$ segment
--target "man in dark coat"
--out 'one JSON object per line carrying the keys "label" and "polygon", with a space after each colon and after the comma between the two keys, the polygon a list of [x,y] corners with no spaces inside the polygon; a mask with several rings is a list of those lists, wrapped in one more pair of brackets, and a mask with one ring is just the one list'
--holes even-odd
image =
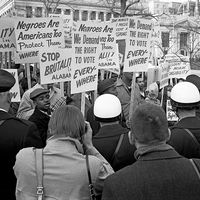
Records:
{"label": "man in dark coat", "polygon": [[128,139],[128,135],[129,129],[125,128],[119,123],[121,116],[122,109],[120,101],[115,95],[109,94],[104,94],[99,96],[96,100],[94,104],[94,113],[96,120],[100,122],[100,128],[96,135],[93,138],[93,144],[98,150],[106,159],[111,165],[115,171],[120,169],[135,162],[134,153],[136,149],[131,146]]}
{"label": "man in dark coat", "polygon": [[33,102],[35,105],[35,109],[32,115],[30,116],[29,121],[34,122],[36,125],[39,131],[40,136],[42,140],[44,147],[46,144],[47,134],[49,119],[50,121],[50,113],[51,115],[50,107],[49,90],[42,88],[38,88],[36,89],[30,93],[30,98]]}
{"label": "man in dark coat", "polygon": [[28,121],[19,119],[10,115],[8,112],[9,108],[10,108],[11,98],[9,91],[13,86],[15,84],[15,80],[13,76],[8,72],[4,70],[0,69],[0,142],[1,162],[0,169],[1,173],[0,180],[1,178],[0,189],[1,196],[5,199],[11,200],[15,200],[15,195],[16,179],[13,171],[13,167],[15,163],[15,157],[19,150],[26,147],[34,147],[41,148],[43,147],[42,142],[39,136],[38,130],[34,124]]}
{"label": "man in dark coat", "polygon": [[183,156],[187,158],[200,158],[200,119],[196,115],[196,109],[199,105],[200,99],[200,94],[196,86],[193,84],[189,82],[180,82],[173,87],[171,93],[171,102],[173,110],[175,111],[179,119],[178,123],[171,127],[171,137],[168,143],[175,148],[176,151]]}
{"label": "man in dark coat", "polygon": [[[130,200],[134,199],[147,200],[189,200],[198,200],[200,195],[200,180],[191,161],[178,154],[171,146],[166,144],[166,142],[170,136],[167,121],[164,110],[158,105],[147,103],[145,103],[138,106],[132,116],[131,123],[131,131],[129,135],[130,143],[134,143],[137,149],[135,153],[137,160],[135,163],[130,166],[126,167],[107,178],[104,184],[104,188],[102,198],[102,200]],[[195,159],[195,165],[200,169],[200,159]]]}

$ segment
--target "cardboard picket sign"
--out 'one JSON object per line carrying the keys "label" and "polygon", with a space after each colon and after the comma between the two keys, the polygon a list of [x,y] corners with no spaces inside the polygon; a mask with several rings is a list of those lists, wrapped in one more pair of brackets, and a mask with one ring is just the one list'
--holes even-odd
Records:
{"label": "cardboard picket sign", "polygon": [[115,28],[116,26],[116,40],[120,40],[128,38],[127,37],[128,30],[129,24],[128,26],[129,18],[127,17],[123,17],[119,18],[113,18],[111,19],[111,23],[114,24]]}
{"label": "cardboard picket sign", "polygon": [[59,18],[16,18],[14,25],[15,29],[16,43],[17,47],[17,51],[32,51],[50,48],[54,48],[55,49],[60,47],[64,47],[64,35],[63,24],[63,20]]}
{"label": "cardboard picket sign", "polygon": [[96,23],[89,21],[85,21],[87,22],[77,22],[76,27],[74,27],[72,38],[72,50],[73,54],[72,61],[72,70],[71,75],[72,73],[71,86],[71,92],[72,94],[95,90],[97,90],[98,72],[98,52],[99,52],[98,48],[100,48],[100,38],[99,34],[102,30],[102,26],[101,23]]}
{"label": "cardboard picket sign", "polygon": [[168,63],[166,62],[162,62],[164,63],[160,63],[159,66],[160,78],[159,76],[160,80],[159,80],[160,82],[160,89],[168,85],[169,73],[170,67]]}
{"label": "cardboard picket sign", "polygon": [[170,100],[167,100],[166,106],[166,110],[167,120],[170,121],[178,121],[178,117],[177,116],[172,109],[171,103]]}
{"label": "cardboard picket sign", "polygon": [[71,49],[65,49],[59,48],[57,49],[44,49],[39,51],[40,71],[41,84],[47,84],[51,83],[60,82],[70,81],[71,79],[71,69],[72,57],[72,53]]}
{"label": "cardboard picket sign", "polygon": [[151,34],[153,29],[153,25],[152,20],[143,19],[136,17],[131,17],[133,18],[129,18],[129,25],[128,34],[126,40],[125,56],[124,65],[124,72],[138,72],[147,71],[148,67],[149,58],[150,52],[150,48]]}
{"label": "cardboard picket sign", "polygon": [[16,81],[14,86],[11,88],[9,92],[11,93],[12,99],[11,97],[11,102],[19,102],[21,101],[20,92],[19,84],[18,75],[17,69],[3,69],[5,70],[12,74],[14,77]]}
{"label": "cardboard picket sign", "polygon": [[14,52],[14,59],[15,63],[19,64],[30,63],[39,63],[39,52],[37,49],[37,51],[21,52],[23,51],[19,52]]}
{"label": "cardboard picket sign", "polygon": [[53,14],[49,14],[49,17],[60,17],[63,21],[64,36],[65,44],[65,48],[72,48],[72,34],[73,20],[73,16],[71,15],[54,14]]}
{"label": "cardboard picket sign", "polygon": [[169,78],[186,78],[191,72],[190,68],[189,57],[181,55],[169,54],[167,56],[166,54],[165,62],[167,62],[170,68],[169,71]]}
{"label": "cardboard picket sign", "polygon": [[13,19],[11,18],[4,17],[6,18],[1,18],[0,21],[0,52],[5,52],[12,51],[16,50],[15,33],[14,30],[14,26]]}
{"label": "cardboard picket sign", "polygon": [[109,23],[111,22],[106,22],[104,23],[100,23],[101,27],[101,30],[99,38],[100,44],[100,46],[98,54],[98,68],[100,69],[104,69],[115,68],[119,69],[119,59],[118,50],[118,46],[116,43],[115,28],[114,24]]}

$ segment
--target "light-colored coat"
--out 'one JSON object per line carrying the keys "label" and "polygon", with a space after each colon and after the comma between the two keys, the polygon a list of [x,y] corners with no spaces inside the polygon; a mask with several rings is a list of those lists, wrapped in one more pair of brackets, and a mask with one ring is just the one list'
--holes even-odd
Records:
{"label": "light-colored coat", "polygon": [[[78,140],[73,139],[64,137],[62,138],[53,138],[53,137],[48,140],[43,152],[44,164],[44,175],[43,182],[45,194],[45,199],[74,200],[89,199],[88,178],[85,155],[81,154],[81,145]],[[14,167],[14,171],[17,178],[16,197],[17,200],[30,199],[28,200],[36,199],[36,190],[37,184],[35,166],[35,160],[34,155],[33,148],[26,148],[19,152],[16,158],[16,162]],[[95,189],[96,193],[100,194],[103,189],[103,182],[107,176],[113,173],[112,169],[108,163],[101,160],[94,156],[90,155],[89,159],[91,174]]]}

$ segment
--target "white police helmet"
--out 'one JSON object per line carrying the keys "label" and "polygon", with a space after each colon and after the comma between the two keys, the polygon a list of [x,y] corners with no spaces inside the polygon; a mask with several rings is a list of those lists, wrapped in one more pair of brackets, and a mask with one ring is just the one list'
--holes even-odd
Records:
{"label": "white police helmet", "polygon": [[102,94],[104,95],[100,95],[95,101],[94,106],[94,113],[96,120],[103,122],[111,122],[119,120],[120,115],[122,110],[120,100],[115,95],[109,94]]}
{"label": "white police helmet", "polygon": [[199,104],[200,100],[200,94],[198,88],[193,84],[189,82],[185,81],[177,84],[172,88],[171,93],[171,103],[173,107],[191,107],[196,106]]}

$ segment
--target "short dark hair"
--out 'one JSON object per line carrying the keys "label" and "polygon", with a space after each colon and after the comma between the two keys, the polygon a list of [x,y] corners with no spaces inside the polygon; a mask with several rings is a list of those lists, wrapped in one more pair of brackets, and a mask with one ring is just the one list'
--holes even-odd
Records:
{"label": "short dark hair", "polygon": [[131,122],[131,131],[137,141],[143,144],[148,144],[156,142],[165,141],[168,139],[168,124],[166,116],[164,110],[159,106],[154,104],[148,103],[144,103],[140,105],[139,105],[136,109],[132,115]]}

